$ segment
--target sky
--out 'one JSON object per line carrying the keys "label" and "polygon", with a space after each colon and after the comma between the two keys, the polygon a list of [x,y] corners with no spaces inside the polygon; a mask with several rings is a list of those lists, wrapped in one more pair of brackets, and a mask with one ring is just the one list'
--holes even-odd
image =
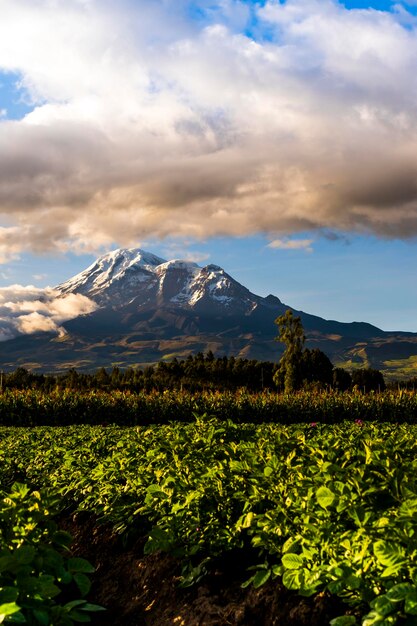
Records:
{"label": "sky", "polygon": [[[118,247],[141,247],[166,259],[179,258],[219,265],[252,291],[263,296],[272,293],[292,307],[330,319],[370,322],[386,330],[417,331],[417,26],[417,1],[260,0],[0,0],[0,340],[10,338],[10,327],[21,333],[50,328],[70,315],[89,311],[86,301],[68,300],[65,311],[57,305],[51,288],[85,268],[99,255]],[[17,310],[25,314],[19,323],[5,323]]]}

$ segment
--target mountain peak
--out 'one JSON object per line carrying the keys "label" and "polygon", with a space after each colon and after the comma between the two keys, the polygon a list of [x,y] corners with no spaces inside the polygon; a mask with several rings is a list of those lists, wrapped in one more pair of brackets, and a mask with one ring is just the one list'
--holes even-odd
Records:
{"label": "mountain peak", "polygon": [[182,270],[196,270],[200,269],[197,263],[189,261],[177,259],[164,262],[158,267],[158,271],[177,270],[177,269]]}
{"label": "mountain peak", "polygon": [[141,311],[164,307],[175,308],[198,311],[205,315],[230,315],[238,312],[247,314],[257,306],[259,297],[252,294],[230,276],[218,265],[210,264],[202,268],[195,262],[176,259],[168,261],[137,248],[115,250],[100,257],[88,268],[68,281],[58,286],[57,290],[64,294],[71,293],[80,293],[92,299],[100,306],[128,310]]}
{"label": "mountain peak", "polygon": [[95,263],[93,263],[91,267],[97,264],[104,265],[108,262],[110,265],[122,263],[129,266],[133,265],[148,266],[154,267],[166,262],[165,260],[151,253],[138,248],[120,248],[109,252],[99,257]]}
{"label": "mountain peak", "polygon": [[166,262],[165,260],[139,248],[129,248],[125,249],[119,248],[101,256],[83,271],[67,281],[56,287],[62,294],[73,292],[93,297],[107,290],[110,286],[121,282],[127,275],[131,278],[134,273],[136,277],[151,272],[160,265]]}

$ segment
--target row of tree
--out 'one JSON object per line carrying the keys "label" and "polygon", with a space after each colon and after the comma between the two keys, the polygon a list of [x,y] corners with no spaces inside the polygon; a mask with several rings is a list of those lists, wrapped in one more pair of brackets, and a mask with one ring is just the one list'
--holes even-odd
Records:
{"label": "row of tree", "polygon": [[[61,374],[35,374],[21,367],[8,374],[3,374],[2,387],[12,389],[26,389],[33,388],[49,391],[55,389],[71,389],[83,391],[98,389],[110,391],[115,390],[146,391],[170,389],[181,389],[195,391],[207,389],[220,390],[232,390],[240,388],[246,388],[251,391],[286,389],[282,382],[282,371],[276,363],[242,359],[231,357],[214,358],[211,353],[204,355],[200,353],[183,360],[175,360],[142,369],[120,369],[115,367],[110,370],[102,368],[93,373],[81,373],[73,369]],[[300,382],[296,388],[322,389],[329,388],[345,391],[355,387],[362,391],[383,390],[385,385],[380,371],[369,369],[360,369],[350,373],[343,369],[329,367],[327,357],[317,349],[303,351],[302,370],[298,372]]]}
{"label": "row of tree", "polygon": [[55,388],[68,388],[80,390],[94,389],[144,391],[184,388],[193,391],[205,389],[234,389],[245,387],[252,391],[275,388],[273,378],[277,363],[263,362],[224,356],[216,358],[211,351],[204,355],[200,352],[183,360],[174,359],[168,362],[162,361],[156,365],[143,368],[132,368],[122,369],[115,367],[110,370],[102,368],[93,373],[81,373],[73,369],[61,374],[36,374],[21,368],[3,376],[3,388],[36,388],[48,390]]}
{"label": "row of tree", "polygon": [[289,393],[303,388],[319,390],[329,388],[345,391],[355,387],[362,391],[381,391],[385,389],[384,379],[380,371],[369,368],[358,369],[351,373],[341,368],[334,368],[330,360],[321,350],[305,348],[305,336],[300,317],[295,317],[290,309],[275,320],[279,330],[277,341],[284,343],[285,349],[279,363],[267,362],[230,357],[216,357],[210,350],[207,354],[199,353],[182,360],[175,358],[170,362],[161,361],[155,366],[134,369],[128,368],[123,370],[115,367],[110,371],[102,368],[93,373],[79,373],[74,368],[63,374],[54,375],[34,374],[21,367],[9,374],[2,374],[1,383],[2,388],[36,388],[47,390],[58,388],[68,388],[80,390],[88,390],[92,389],[145,391],[183,388],[192,391],[207,389],[231,390],[244,387],[252,391],[279,389]]}

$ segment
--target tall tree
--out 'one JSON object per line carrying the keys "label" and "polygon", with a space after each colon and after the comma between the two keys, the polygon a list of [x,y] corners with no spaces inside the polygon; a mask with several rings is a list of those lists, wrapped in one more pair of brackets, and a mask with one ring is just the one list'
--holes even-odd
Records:
{"label": "tall tree", "polygon": [[301,321],[301,317],[295,317],[289,308],[284,315],[278,317],[275,321],[279,328],[279,334],[276,340],[285,344],[285,350],[280,360],[278,368],[274,376],[274,382],[279,386],[283,387],[285,392],[291,392],[299,388],[302,383],[303,359],[303,351],[305,340],[304,330]]}
{"label": "tall tree", "polygon": [[311,350],[307,348],[303,351],[302,362],[302,378],[303,384],[308,383],[318,383],[322,386],[331,385],[333,381],[333,366],[326,354],[317,348]]}

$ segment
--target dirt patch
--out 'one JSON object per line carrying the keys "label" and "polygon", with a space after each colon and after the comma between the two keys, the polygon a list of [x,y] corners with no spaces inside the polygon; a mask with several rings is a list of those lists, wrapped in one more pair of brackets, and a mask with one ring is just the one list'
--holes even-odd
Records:
{"label": "dirt patch", "polygon": [[97,524],[95,518],[79,514],[60,521],[60,525],[74,536],[73,553],[88,559],[96,568],[96,573],[92,576],[93,584],[89,600],[106,607],[107,611],[98,615],[93,622],[94,626],[326,626],[332,618],[345,613],[347,607],[337,600],[324,594],[318,594],[311,598],[303,598],[283,587],[279,581],[270,581],[257,590],[252,587],[242,589],[241,584],[247,575],[242,564],[232,554],[217,562],[210,573],[198,585],[185,589],[178,588],[180,563],[168,555],[163,554],[143,555],[144,538],[140,538],[126,546],[119,537],[114,535],[109,526]]}

